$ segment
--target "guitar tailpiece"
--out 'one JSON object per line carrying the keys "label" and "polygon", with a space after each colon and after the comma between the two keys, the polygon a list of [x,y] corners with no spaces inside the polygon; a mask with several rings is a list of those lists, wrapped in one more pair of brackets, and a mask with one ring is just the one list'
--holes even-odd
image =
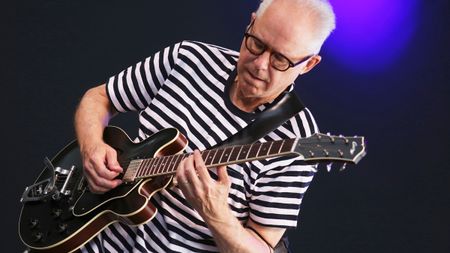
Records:
{"label": "guitar tailpiece", "polygon": [[[62,194],[63,195],[67,196],[71,194],[71,190],[68,190],[68,186],[70,181],[72,177],[75,166],[71,166],[70,170],[63,169],[60,167],[54,167],[52,163],[48,157],[44,158],[45,169],[49,169],[51,172],[51,177],[40,181],[36,183],[25,188],[25,189],[20,200],[23,203],[33,201],[39,201],[49,196],[51,196],[53,200],[59,200]],[[59,190],[56,184],[58,179],[64,179],[63,184]]]}

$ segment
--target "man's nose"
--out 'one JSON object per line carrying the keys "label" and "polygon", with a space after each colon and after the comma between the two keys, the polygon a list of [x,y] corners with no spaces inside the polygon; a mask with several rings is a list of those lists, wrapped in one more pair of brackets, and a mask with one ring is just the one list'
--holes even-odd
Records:
{"label": "man's nose", "polygon": [[269,68],[270,64],[270,58],[271,54],[270,51],[266,50],[260,55],[256,56],[255,60],[254,61],[255,66],[256,64],[257,69],[262,70],[266,70]]}

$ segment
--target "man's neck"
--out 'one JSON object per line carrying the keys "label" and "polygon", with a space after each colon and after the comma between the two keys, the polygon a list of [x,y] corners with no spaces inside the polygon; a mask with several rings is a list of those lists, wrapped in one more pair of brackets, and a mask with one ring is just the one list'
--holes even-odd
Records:
{"label": "man's neck", "polygon": [[230,93],[229,94],[230,100],[236,107],[245,112],[253,112],[261,105],[270,102],[274,100],[274,98],[270,98],[250,97],[246,97],[237,87],[237,79],[232,85],[230,89]]}

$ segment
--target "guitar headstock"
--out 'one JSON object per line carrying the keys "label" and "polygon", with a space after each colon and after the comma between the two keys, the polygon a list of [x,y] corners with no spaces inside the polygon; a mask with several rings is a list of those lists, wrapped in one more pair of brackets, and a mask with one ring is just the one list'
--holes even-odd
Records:
{"label": "guitar headstock", "polygon": [[337,162],[355,164],[359,162],[366,154],[366,150],[364,137],[360,136],[349,137],[340,135],[338,136],[327,134],[317,133],[309,137],[300,139],[299,139],[295,148],[295,152],[303,156],[305,162],[309,163],[326,162],[332,163],[333,162]]}

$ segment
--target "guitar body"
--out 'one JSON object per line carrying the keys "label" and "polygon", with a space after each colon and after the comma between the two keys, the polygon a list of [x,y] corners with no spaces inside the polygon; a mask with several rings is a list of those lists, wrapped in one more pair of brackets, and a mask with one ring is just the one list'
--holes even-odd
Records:
{"label": "guitar body", "polygon": [[[119,222],[129,225],[139,225],[147,222],[155,216],[157,210],[149,201],[153,194],[169,185],[179,164],[188,154],[178,154],[186,148],[187,140],[177,129],[171,128],[162,130],[139,143],[133,143],[123,130],[115,127],[106,127],[104,133],[104,140],[117,151],[118,162],[124,170],[124,174],[119,176],[125,183],[103,194],[94,194],[89,191],[83,170],[79,147],[77,141],[72,141],[51,160],[45,159],[46,166],[34,183],[26,188],[21,199],[23,206],[19,220],[19,235],[24,244],[34,252],[74,252],[112,223]],[[326,135],[318,133],[306,138],[277,140],[260,143],[227,146],[201,151],[201,154],[207,168],[281,156],[298,156],[304,163],[333,162],[345,163],[341,169],[345,168],[346,163],[355,164],[366,155],[364,137],[350,137]]]}
{"label": "guitar body", "polygon": [[[145,223],[153,218],[158,210],[149,201],[152,195],[170,184],[172,176],[165,175],[144,179],[128,184],[123,184],[104,194],[94,194],[89,191],[83,175],[82,163],[77,142],[73,141],[60,151],[51,161],[56,171],[63,172],[57,176],[55,185],[59,185],[60,193],[46,194],[41,193],[44,187],[39,187],[39,183],[55,177],[53,170],[47,167],[39,175],[33,188],[27,194],[30,200],[24,202],[19,221],[19,234],[22,241],[34,252],[70,252],[75,251],[95,236],[110,224],[118,221],[130,225],[137,225]],[[125,169],[132,160],[171,155],[183,151],[187,143],[186,139],[178,130],[171,128],[162,130],[140,143],[133,143],[127,135],[121,129],[114,127],[106,127],[104,134],[104,140],[117,151],[119,164]]]}

